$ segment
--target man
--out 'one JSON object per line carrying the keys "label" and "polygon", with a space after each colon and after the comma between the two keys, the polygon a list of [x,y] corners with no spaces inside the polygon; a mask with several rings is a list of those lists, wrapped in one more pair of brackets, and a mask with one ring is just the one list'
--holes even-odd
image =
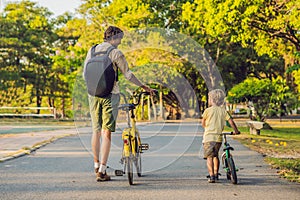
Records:
{"label": "man", "polygon": [[[89,104],[91,117],[92,121],[93,133],[91,141],[94,160],[94,165],[96,176],[96,181],[107,181],[111,179],[106,173],[106,165],[108,158],[110,150],[111,144],[111,132],[115,131],[116,120],[118,112],[118,107],[120,99],[118,82],[116,80],[112,91],[108,96],[102,97],[98,97],[89,95]],[[95,52],[107,51],[109,47],[114,46],[115,48],[109,53],[109,57],[113,63],[114,71],[117,72],[117,67],[122,73],[126,79],[154,95],[155,90],[153,90],[147,86],[143,85],[135,76],[129,69],[128,64],[123,53],[117,48],[121,41],[124,35],[122,30],[117,27],[111,26],[104,32],[104,42],[96,46]],[[85,75],[87,62],[91,57],[91,48],[86,57],[84,68],[84,73]],[[99,154],[101,151],[101,160],[99,160]],[[100,146],[100,136],[102,141]]]}

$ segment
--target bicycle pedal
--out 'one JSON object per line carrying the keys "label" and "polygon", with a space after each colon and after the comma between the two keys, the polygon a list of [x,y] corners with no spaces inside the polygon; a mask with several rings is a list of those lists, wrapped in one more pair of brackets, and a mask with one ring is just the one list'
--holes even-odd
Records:
{"label": "bicycle pedal", "polygon": [[149,148],[149,144],[145,143],[144,143],[142,144],[141,145],[141,150],[148,150]]}
{"label": "bicycle pedal", "polygon": [[123,176],[123,174],[126,174],[121,170],[115,170],[115,175],[118,176]]}

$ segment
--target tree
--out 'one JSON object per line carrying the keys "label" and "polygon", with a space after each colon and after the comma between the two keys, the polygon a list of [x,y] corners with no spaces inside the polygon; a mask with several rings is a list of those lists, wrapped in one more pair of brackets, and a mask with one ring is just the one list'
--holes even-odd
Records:
{"label": "tree", "polygon": [[[290,89],[286,84],[284,79],[281,78],[283,77],[279,77],[275,79],[274,78],[270,79],[265,78],[263,79],[252,78],[248,78],[241,83],[233,87],[228,93],[227,100],[231,103],[252,102],[256,113],[255,119],[260,121],[264,121],[270,109],[275,110],[282,114],[282,110],[285,106],[287,109],[292,109],[296,104],[296,98],[293,94]],[[288,110],[284,113],[287,114]]]}
{"label": "tree", "polygon": [[82,65],[84,61],[87,51],[83,46],[79,39],[82,34],[82,31],[86,26],[85,20],[71,17],[73,16],[66,15],[60,16],[57,20],[58,25],[61,22],[64,26],[59,26],[55,31],[59,37],[59,40],[56,41],[55,49],[55,53],[51,57],[53,61],[53,65],[52,67],[53,73],[48,77],[52,80],[51,95],[49,95],[49,102],[51,105],[59,108],[63,117],[73,117],[72,108],[72,104],[75,104],[72,100],[72,95],[79,96],[80,92],[74,90],[74,84],[78,77],[77,74],[81,74]]}
{"label": "tree", "polygon": [[[23,1],[19,3],[8,3],[1,18],[1,25],[3,29],[1,27],[1,38],[0,47],[3,58],[2,70],[7,72],[8,76],[2,80],[7,87],[1,92],[6,92],[6,90],[12,90],[14,95],[10,94],[10,97],[5,100],[2,104],[16,106],[16,103],[20,105],[29,105],[35,102],[37,107],[42,106],[42,97],[46,95],[50,84],[48,81],[47,76],[51,71],[52,62],[50,56],[51,53],[53,53],[52,48],[53,42],[57,39],[56,35],[52,30],[54,24],[47,18],[52,14],[45,8],[36,6],[36,3],[28,1]],[[27,92],[31,93],[30,98],[25,99],[23,98],[28,95],[22,95]]]}
{"label": "tree", "polygon": [[[201,83],[201,76],[195,72],[195,68],[182,59],[178,57],[179,51],[184,52],[185,48],[184,43],[184,39],[178,43],[179,38],[173,38],[177,41],[167,40],[166,37],[167,34],[174,35],[175,30],[165,31],[165,33],[154,31],[143,27],[152,26],[157,26],[157,23],[162,24],[168,19],[165,17],[161,17],[159,21],[153,19],[159,17],[161,12],[165,12],[161,7],[159,11],[151,12],[155,8],[151,7],[154,1],[134,1],[130,0],[124,1],[115,0],[110,2],[106,1],[86,1],[86,3],[81,6],[80,10],[87,22],[87,29],[91,32],[89,46],[97,41],[97,43],[102,42],[100,38],[95,39],[95,34],[101,33],[102,35],[107,25],[112,24],[121,27],[127,33],[120,47],[125,53],[131,68],[139,67],[148,64],[156,63],[163,64],[162,66],[172,67],[181,72],[188,78],[195,89],[203,89],[195,83]],[[79,40],[86,40],[89,35],[84,32]],[[145,49],[143,46],[143,41],[149,45]],[[133,38],[128,39],[129,35],[133,35]],[[177,45],[181,42],[183,42],[182,46]],[[176,18],[181,14],[176,14]],[[177,23],[177,19],[172,22]],[[164,45],[169,45],[166,49]],[[177,1],[169,1],[175,3]],[[177,8],[181,9],[181,5]],[[135,35],[134,31],[138,32]]]}

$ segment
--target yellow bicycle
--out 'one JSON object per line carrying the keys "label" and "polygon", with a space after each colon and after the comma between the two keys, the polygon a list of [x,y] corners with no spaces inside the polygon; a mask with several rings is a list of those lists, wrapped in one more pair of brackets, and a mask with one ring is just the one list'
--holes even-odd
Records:
{"label": "yellow bicycle", "polygon": [[121,161],[120,160],[121,164],[124,164],[124,170],[115,170],[115,175],[118,176],[122,176],[127,173],[128,177],[129,184],[132,185],[133,183],[133,163],[135,166],[138,177],[142,177],[142,168],[141,155],[143,152],[143,150],[148,150],[150,145],[146,144],[142,144],[141,141],[140,135],[137,129],[134,110],[139,105],[142,95],[148,95],[151,93],[147,92],[141,92],[138,96],[137,103],[121,104],[118,108],[127,112],[127,118],[128,128],[126,128],[122,131],[123,149]]}

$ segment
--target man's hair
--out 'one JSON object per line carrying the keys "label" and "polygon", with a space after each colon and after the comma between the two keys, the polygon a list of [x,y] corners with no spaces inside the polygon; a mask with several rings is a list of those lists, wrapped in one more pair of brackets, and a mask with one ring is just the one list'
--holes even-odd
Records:
{"label": "man's hair", "polygon": [[223,90],[219,89],[217,89],[210,91],[208,94],[208,95],[211,100],[211,102],[217,106],[221,106],[224,105],[225,101],[224,102],[225,98],[225,94]]}
{"label": "man's hair", "polygon": [[113,39],[122,38],[123,38],[124,34],[122,30],[120,28],[113,26],[109,26],[105,32],[104,35],[104,41],[108,41]]}

